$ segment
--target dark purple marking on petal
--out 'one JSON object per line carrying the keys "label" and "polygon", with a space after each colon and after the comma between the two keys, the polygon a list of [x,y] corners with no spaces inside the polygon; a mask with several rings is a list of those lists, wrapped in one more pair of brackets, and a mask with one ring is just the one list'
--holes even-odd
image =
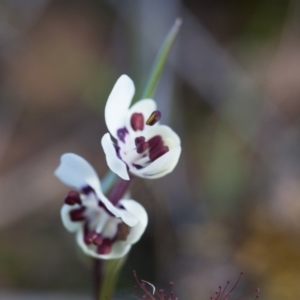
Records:
{"label": "dark purple marking on petal", "polygon": [[105,206],[101,200],[98,201],[98,206],[102,208],[103,208],[104,211],[108,214],[113,217],[116,217],[113,213],[108,210],[106,206]]}
{"label": "dark purple marking on petal", "polygon": [[139,136],[141,137],[136,137],[135,140],[135,145],[137,146],[141,143],[145,142],[145,137],[143,136]]}
{"label": "dark purple marking on petal", "polygon": [[150,152],[149,157],[152,162],[154,161],[169,151],[169,147],[167,146],[161,146],[163,147],[156,148],[152,151]]}
{"label": "dark purple marking on petal", "polygon": [[125,209],[125,207],[121,204],[119,203],[115,206],[120,209]]}
{"label": "dark purple marking on petal", "polygon": [[113,244],[112,240],[111,240],[107,238],[105,238],[100,246],[98,246],[97,250],[98,254],[106,254],[110,253],[112,246],[112,242]]}
{"label": "dark purple marking on petal", "polygon": [[135,132],[136,131],[141,130],[141,132],[144,128],[144,117],[142,113],[133,113],[130,120],[131,126]]}
{"label": "dark purple marking on petal", "polygon": [[65,204],[73,206],[73,205],[77,204],[81,205],[82,202],[81,201],[79,193],[76,191],[69,191],[69,192],[64,201],[65,203]]}
{"label": "dark purple marking on petal", "polygon": [[120,151],[120,147],[118,145],[114,144],[113,143],[114,149],[115,147],[116,153],[118,158],[121,159]]}
{"label": "dark purple marking on petal", "polygon": [[147,125],[152,126],[158,122],[161,118],[161,112],[158,110],[157,110],[153,112],[152,113],[148,119],[147,119],[146,123]]}
{"label": "dark purple marking on petal", "polygon": [[83,187],[82,189],[82,193],[86,194],[84,195],[89,195],[91,193],[95,193],[93,188],[87,185],[88,186]]}
{"label": "dark purple marking on petal", "polygon": [[85,215],[84,214],[86,208],[83,206],[77,209],[74,209],[69,212],[70,219],[75,222],[78,221],[82,221],[86,219]]}
{"label": "dark purple marking on petal", "polygon": [[147,142],[143,142],[138,145],[137,146],[136,150],[138,154],[141,154],[146,151],[149,147],[148,143]]}
{"label": "dark purple marking on petal", "polygon": [[163,141],[161,136],[159,135],[157,135],[153,137],[147,141],[149,145],[150,151],[150,152],[156,148],[159,148],[163,146]]}
{"label": "dark purple marking on petal", "polygon": [[137,169],[139,170],[143,168],[143,166],[136,164],[132,164],[132,166],[133,166]]}
{"label": "dark purple marking on petal", "polygon": [[128,129],[127,131],[126,127],[124,127],[117,130],[117,135],[118,139],[122,141],[124,144],[125,142],[125,138],[127,133],[128,135]]}

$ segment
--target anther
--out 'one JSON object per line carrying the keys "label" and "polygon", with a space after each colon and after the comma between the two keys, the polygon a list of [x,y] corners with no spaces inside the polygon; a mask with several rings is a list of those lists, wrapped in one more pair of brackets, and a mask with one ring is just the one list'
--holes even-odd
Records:
{"label": "anther", "polygon": [[79,193],[75,191],[70,191],[64,201],[67,204],[73,206],[71,205],[77,204],[81,204],[81,201]]}
{"label": "anther", "polygon": [[157,110],[153,112],[152,113],[146,122],[147,125],[152,126],[158,122],[161,118],[161,112]]}
{"label": "anther", "polygon": [[135,140],[135,145],[137,146],[141,143],[145,142],[145,137],[143,136],[139,136],[141,137],[136,137]]}
{"label": "anther", "polygon": [[131,128],[132,127],[134,131],[143,130],[144,128],[144,118],[142,113],[133,113],[130,120],[131,124]]}
{"label": "anther", "polygon": [[154,161],[169,151],[169,147],[167,146],[163,146],[159,148],[156,148],[152,151],[150,152],[149,157],[152,162]]}
{"label": "anther", "polygon": [[97,250],[98,254],[107,254],[111,251],[112,245],[112,241],[110,239],[106,238],[107,239],[104,239],[102,243],[98,248]]}
{"label": "anther", "polygon": [[96,235],[93,240],[93,244],[97,246],[100,246],[103,242],[103,238],[101,234],[96,234]]}
{"label": "anther", "polygon": [[148,143],[147,142],[143,142],[138,145],[137,146],[136,150],[138,154],[141,154],[146,151],[149,147]]}
{"label": "anther", "polygon": [[141,136],[136,138],[135,139],[136,150],[139,155],[140,154],[146,151],[149,147],[148,143],[146,142],[145,141],[145,137]]}
{"label": "anther", "polygon": [[77,208],[79,209],[74,209],[69,212],[70,218],[73,221],[81,221],[85,220],[85,214],[84,216],[85,207],[81,206],[83,207]]}
{"label": "anther", "polygon": [[91,231],[86,233],[85,232],[84,239],[84,240],[86,244],[90,244],[93,243],[94,239],[97,237],[97,233],[95,231]]}
{"label": "anther", "polygon": [[153,137],[147,141],[149,145],[150,151],[155,148],[163,146],[163,141],[161,136],[159,135],[157,135]]}

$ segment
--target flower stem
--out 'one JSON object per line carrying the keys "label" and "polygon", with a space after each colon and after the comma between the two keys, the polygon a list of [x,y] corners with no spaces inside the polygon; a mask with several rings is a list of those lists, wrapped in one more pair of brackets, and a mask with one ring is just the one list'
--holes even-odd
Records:
{"label": "flower stem", "polygon": [[101,288],[99,289],[98,298],[95,299],[98,300],[109,300],[113,299],[115,288],[119,275],[121,269],[127,258],[127,256],[124,257],[119,259],[102,261],[103,264],[102,268],[103,272],[103,276]]}
{"label": "flower stem", "polygon": [[122,198],[129,187],[131,180],[124,180],[120,178],[119,177],[116,183],[112,189],[108,196],[108,198],[112,203],[112,204],[116,205],[121,198]]}
{"label": "flower stem", "polygon": [[[94,281],[94,290],[95,300],[107,300],[112,299],[113,294],[116,283],[119,273],[121,267],[125,261],[126,258],[109,261],[105,261],[98,259],[94,259],[94,267],[93,271]],[[130,184],[131,180],[124,180],[119,177],[109,194],[108,199],[113,203],[111,204],[116,205],[123,196],[127,190]],[[109,173],[106,177],[107,186],[106,187],[106,191],[108,191],[113,183],[116,179],[116,176],[110,176]]]}
{"label": "flower stem", "polygon": [[93,259],[93,267],[94,293],[94,297],[92,297],[96,300],[98,300],[100,292],[102,288],[103,278],[103,269],[104,261],[99,259]]}

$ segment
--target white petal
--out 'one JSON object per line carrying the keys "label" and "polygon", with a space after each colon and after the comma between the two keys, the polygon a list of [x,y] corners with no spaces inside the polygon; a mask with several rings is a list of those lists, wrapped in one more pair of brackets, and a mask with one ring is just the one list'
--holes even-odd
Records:
{"label": "white petal", "polygon": [[108,199],[101,193],[97,195],[99,196],[98,197],[102,202],[105,205],[106,209],[110,211],[116,218],[120,218],[124,223],[131,227],[136,225],[138,223],[138,219],[132,214],[130,212],[123,209],[120,209],[115,206],[111,203],[109,199]]}
{"label": "white petal", "polygon": [[118,224],[121,223],[120,219],[115,218],[111,217],[110,218],[103,229],[102,232],[100,232],[103,236],[103,237],[112,239],[113,238],[114,238],[117,232],[118,228]]}
{"label": "white petal", "polygon": [[129,180],[130,179],[127,171],[127,167],[125,163],[118,157],[112,141],[108,132],[102,138],[101,143],[106,156],[106,160],[108,165],[110,169],[120,177],[125,180]]}
{"label": "white petal", "polygon": [[135,93],[135,89],[133,81],[126,75],[122,75],[117,81],[112,90],[107,101],[105,108],[105,118],[106,124],[111,135],[117,138],[116,134],[118,129],[123,128],[125,125],[127,113],[134,94]]}
{"label": "white petal", "polygon": [[135,226],[131,228],[130,232],[126,240],[126,243],[131,244],[133,244],[137,242],[140,238],[144,232],[147,226],[148,222],[148,216],[146,211],[142,205],[137,202],[133,200],[128,200],[122,199],[124,200],[120,200],[120,204],[122,204],[126,210],[136,217],[139,221],[138,222]]}
{"label": "white petal", "polygon": [[96,251],[96,247],[92,246],[89,246],[85,244],[83,236],[83,229],[81,228],[82,229],[78,231],[76,238],[78,244],[87,255],[97,258],[102,259],[115,259],[120,258],[124,256],[128,253],[131,248],[131,245],[129,245],[122,241],[118,241],[113,244],[110,253],[106,254],[98,254]]}
{"label": "white petal", "polygon": [[86,160],[79,156],[75,154],[71,153],[67,153],[61,156],[61,162],[59,166],[55,171],[54,175],[64,183],[69,186],[80,190],[87,185],[94,189],[97,193],[101,193],[100,182],[96,172],[90,164]]}
{"label": "white petal", "polygon": [[119,216],[125,224],[131,227],[135,226],[138,222],[138,218],[130,212],[123,209],[119,209]]}
{"label": "white petal", "polygon": [[138,170],[133,167],[132,167],[130,171],[134,174],[140,177],[142,177],[150,179],[154,179],[162,177],[169,173],[173,171],[173,170],[177,164],[181,153],[181,147],[179,146],[169,151],[151,163],[146,167],[142,169]]}
{"label": "white petal", "polygon": [[78,231],[81,227],[82,226],[82,222],[75,222],[71,221],[69,213],[72,210],[80,207],[81,206],[77,205],[72,206],[64,204],[61,209],[61,217],[64,227],[70,232],[74,232]]}
{"label": "white petal", "polygon": [[127,115],[126,123],[126,127],[131,133],[133,130],[131,126],[130,120],[133,113],[142,113],[144,117],[144,121],[145,123],[152,113],[154,111],[157,109],[156,103],[154,100],[150,99],[145,99],[137,102],[130,108]]}

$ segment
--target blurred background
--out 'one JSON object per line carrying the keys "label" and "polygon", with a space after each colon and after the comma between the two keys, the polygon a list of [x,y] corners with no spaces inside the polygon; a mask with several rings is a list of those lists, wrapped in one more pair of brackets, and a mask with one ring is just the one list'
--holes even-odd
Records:
{"label": "blurred background", "polygon": [[91,299],[91,285],[90,262],[77,247],[73,236],[65,231],[61,223],[59,211],[68,189],[52,176],[63,152],[74,152],[83,156],[94,165],[102,178],[107,170],[100,140],[106,129],[103,117],[104,104],[117,78],[126,72],[136,83],[138,97],[146,82],[154,58],[165,36],[177,17],[183,18],[183,25],[155,96],[163,115],[162,122],[171,124],[182,138],[183,151],[180,162],[173,173],[162,179],[151,181],[135,180],[132,195],[146,207],[150,217],[150,223],[141,241],[133,247],[118,283],[118,293],[121,299],[135,299],[131,289],[136,284],[131,270],[136,270],[140,278],[167,289],[169,281],[174,281],[176,294],[180,299],[208,299],[218,287],[228,280],[235,281],[241,270],[245,273],[236,291],[236,297],[260,286],[262,299],[300,299],[300,22],[300,2],[296,0],[253,0],[249,1],[227,0],[118,1],[42,0],[0,0],[0,299]]}

